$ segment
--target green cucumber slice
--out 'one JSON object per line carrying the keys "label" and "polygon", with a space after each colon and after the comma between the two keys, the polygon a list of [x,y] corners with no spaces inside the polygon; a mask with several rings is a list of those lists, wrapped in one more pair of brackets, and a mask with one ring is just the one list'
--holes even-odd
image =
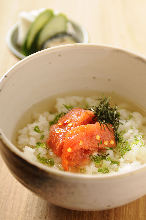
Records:
{"label": "green cucumber slice", "polygon": [[36,51],[36,47],[35,47],[34,43],[38,34],[48,21],[52,18],[54,14],[52,10],[48,9],[46,9],[46,10],[39,14],[38,16],[32,24],[25,39],[25,41],[22,47],[23,49],[23,51],[25,55],[29,55],[34,52]]}
{"label": "green cucumber slice", "polygon": [[37,49],[40,50],[45,41],[52,37],[53,36],[60,33],[66,32],[67,28],[67,24],[68,20],[67,17],[63,14],[59,14],[55,16],[50,20],[48,22],[44,27],[39,34],[38,38],[36,44],[37,42]]}

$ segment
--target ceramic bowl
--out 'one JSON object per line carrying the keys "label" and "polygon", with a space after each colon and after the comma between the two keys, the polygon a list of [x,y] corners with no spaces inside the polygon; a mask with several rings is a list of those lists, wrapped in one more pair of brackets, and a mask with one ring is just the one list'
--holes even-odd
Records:
{"label": "ceramic bowl", "polygon": [[[18,58],[20,59],[24,59],[26,57],[22,52],[20,47],[17,43],[18,33],[18,24],[15,24],[9,31],[7,37],[7,39],[6,39],[8,47],[13,54]],[[71,20],[69,20],[69,23],[72,28],[74,31],[74,36],[78,39],[80,43],[88,43],[89,39],[88,37],[88,33],[85,28],[80,25],[77,23]]]}
{"label": "ceramic bowl", "polygon": [[122,174],[114,174],[110,176],[100,176],[70,173],[51,169],[40,164],[28,160],[11,142],[16,124],[23,114],[30,107],[34,104],[50,96],[70,91],[84,91],[95,90],[107,92],[113,91],[120,95],[129,99],[144,109],[146,108],[145,88],[146,80],[146,60],[134,54],[115,48],[93,45],[76,44],[68,46],[62,46],[45,50],[32,55],[19,62],[6,73],[1,80],[0,85],[0,146],[1,154],[6,164],[15,178],[26,187],[40,196],[52,203],[59,206],[76,210],[102,210],[112,208],[126,204],[146,194],[146,167],[145,165],[140,168],[133,171]]}

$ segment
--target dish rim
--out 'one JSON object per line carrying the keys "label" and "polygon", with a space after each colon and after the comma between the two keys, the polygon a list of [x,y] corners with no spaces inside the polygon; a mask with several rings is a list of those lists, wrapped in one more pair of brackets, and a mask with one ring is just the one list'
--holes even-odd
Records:
{"label": "dish rim", "polygon": [[[26,56],[18,50],[14,44],[13,43],[12,37],[14,33],[18,30],[18,21],[16,24],[12,25],[8,32],[6,39],[6,42],[9,49],[17,58],[22,59],[26,58],[28,56]],[[89,35],[86,29],[84,29],[86,28],[76,22],[71,20],[70,18],[69,21],[69,22],[76,26],[80,29],[83,34],[83,42],[80,43],[88,43],[89,41]]]}
{"label": "dish rim", "polygon": [[[145,164],[140,167],[130,171],[128,171],[124,173],[116,173],[101,175],[84,174],[67,172],[58,170],[51,167],[48,167],[38,162],[35,162],[28,159],[27,158],[6,136],[3,132],[1,128],[0,129],[0,141],[5,144],[8,149],[17,156],[21,159],[28,163],[28,164],[37,168],[49,174],[60,177],[67,178],[78,179],[83,180],[81,179],[92,180],[100,180],[107,179],[122,178],[126,176],[133,175],[138,172],[146,170],[146,164]],[[12,74],[12,70],[15,70],[15,68],[21,68],[24,64],[33,59],[36,59],[37,57],[45,55],[49,53],[56,52],[61,53],[62,49],[65,50],[75,49],[83,48],[90,49],[91,47],[97,49],[105,49],[110,50],[117,51],[121,53],[127,54],[133,58],[138,60],[138,62],[142,62],[146,64],[146,58],[136,53],[134,53],[128,50],[122,49],[118,47],[109,46],[105,45],[91,44],[76,43],[78,44],[68,45],[62,45],[42,50],[35,53],[31,55],[26,57],[22,60],[21,60],[11,67],[0,79],[0,90],[2,86],[6,86],[7,81],[10,77],[6,77]]]}

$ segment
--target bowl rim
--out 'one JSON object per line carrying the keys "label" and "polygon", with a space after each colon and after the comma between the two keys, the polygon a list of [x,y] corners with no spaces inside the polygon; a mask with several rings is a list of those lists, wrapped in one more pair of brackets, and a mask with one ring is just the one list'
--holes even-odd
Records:
{"label": "bowl rim", "polygon": [[[18,21],[16,24],[12,25],[8,32],[6,39],[6,42],[9,49],[17,58],[22,59],[26,58],[28,56],[26,56],[18,50],[14,44],[13,45],[12,37],[14,33],[18,30]],[[89,41],[89,36],[88,32],[83,25],[80,24],[75,21],[74,21],[70,19],[69,18],[69,22],[73,24],[74,25],[79,28],[83,35],[83,41],[80,43],[88,43]]]}
{"label": "bowl rim", "polygon": [[[84,174],[67,172],[58,170],[51,167],[48,167],[38,162],[32,161],[27,158],[6,136],[0,127],[0,141],[5,144],[8,149],[9,150],[21,159],[25,161],[29,164],[49,174],[60,177],[65,178],[80,179],[80,180],[84,179],[89,180],[97,180],[110,179],[117,178],[121,177],[122,178],[126,176],[133,175],[138,172],[142,171],[146,171],[146,164],[145,164],[140,167],[130,171],[120,173],[116,172],[111,174],[100,175]],[[29,61],[38,57],[41,56],[56,52],[61,53],[61,51],[65,50],[86,48],[87,49],[95,48],[96,49],[103,49],[117,51],[121,53],[127,54],[131,57],[135,59],[138,59],[138,62],[141,62],[146,64],[146,59],[145,57],[133,52],[116,47],[104,45],[93,44],[89,43],[85,44],[81,43],[76,43],[78,44],[68,45],[62,45],[42,50],[35,53],[31,55],[26,57],[22,60],[21,60],[11,67],[0,79],[0,88],[7,85],[6,84],[8,79],[7,76],[12,74],[12,71],[16,69],[21,67]]]}

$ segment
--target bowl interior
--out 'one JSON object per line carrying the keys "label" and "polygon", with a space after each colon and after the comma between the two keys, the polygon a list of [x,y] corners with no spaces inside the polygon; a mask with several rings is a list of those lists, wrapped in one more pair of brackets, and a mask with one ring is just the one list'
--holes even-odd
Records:
{"label": "bowl interior", "polygon": [[62,93],[66,93],[69,91],[89,91],[94,90],[104,92],[114,92],[122,96],[127,98],[143,108],[144,110],[146,107],[145,91],[146,73],[146,63],[143,59],[117,49],[93,45],[77,45],[66,46],[62,46],[42,51],[30,56],[17,64],[6,74],[0,84],[0,127],[5,134],[10,139],[12,139],[13,132],[18,121],[23,114],[34,104],[54,95]]}

